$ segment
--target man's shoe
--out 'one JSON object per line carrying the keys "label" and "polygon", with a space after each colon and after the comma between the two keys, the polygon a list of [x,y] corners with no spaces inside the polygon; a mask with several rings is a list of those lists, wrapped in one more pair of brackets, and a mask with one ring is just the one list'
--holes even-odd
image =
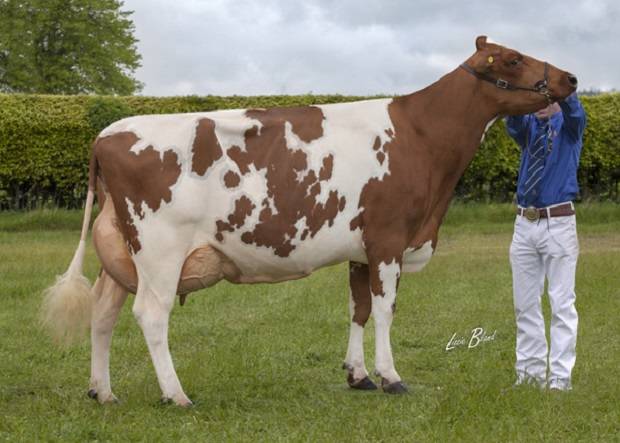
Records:
{"label": "man's shoe", "polygon": [[517,377],[517,379],[514,384],[515,387],[525,386],[534,387],[541,389],[544,389],[546,386],[546,380],[538,378],[529,374],[521,373]]}
{"label": "man's shoe", "polygon": [[548,389],[551,391],[564,392],[572,391],[572,387],[570,379],[558,378],[551,378],[548,385]]}

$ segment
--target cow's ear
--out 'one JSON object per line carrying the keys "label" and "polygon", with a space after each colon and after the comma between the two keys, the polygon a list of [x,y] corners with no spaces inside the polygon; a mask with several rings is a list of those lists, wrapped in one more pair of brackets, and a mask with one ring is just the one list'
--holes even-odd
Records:
{"label": "cow's ear", "polygon": [[475,41],[476,47],[476,49],[479,50],[485,49],[487,44],[487,36],[481,35],[476,38],[476,43]]}
{"label": "cow's ear", "polygon": [[483,52],[484,53],[479,53],[474,55],[472,62],[472,67],[476,72],[480,74],[484,74],[488,73],[492,70],[492,66],[494,62],[494,57]]}

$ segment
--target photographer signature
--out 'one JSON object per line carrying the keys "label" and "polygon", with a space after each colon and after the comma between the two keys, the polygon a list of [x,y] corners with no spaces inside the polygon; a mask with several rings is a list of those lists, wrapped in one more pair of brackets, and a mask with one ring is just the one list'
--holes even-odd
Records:
{"label": "photographer signature", "polygon": [[458,347],[463,347],[465,346],[469,349],[474,348],[483,343],[494,341],[496,337],[497,330],[494,330],[492,334],[488,334],[484,328],[480,327],[472,329],[470,336],[458,336],[456,332],[452,335],[445,348],[446,352],[452,350]]}

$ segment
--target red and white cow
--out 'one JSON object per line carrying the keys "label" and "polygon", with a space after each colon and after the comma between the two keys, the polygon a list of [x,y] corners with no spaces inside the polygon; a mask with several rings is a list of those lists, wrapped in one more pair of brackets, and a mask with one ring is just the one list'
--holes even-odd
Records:
{"label": "red and white cow", "polygon": [[[114,400],[109,379],[109,353],[112,330],[128,291],[136,294],[133,312],[144,333],[164,397],[179,405],[191,405],[177,377],[167,343],[168,319],[176,297],[224,280],[239,283],[274,282],[305,277],[318,268],[346,261],[350,263],[350,295],[351,331],[345,363],[351,388],[375,389],[364,364],[363,328],[372,312],[376,326],[376,368],[383,390],[392,394],[407,390],[394,366],[390,343],[390,331],[400,273],[423,269],[435,249],[439,227],[459,178],[473,157],[488,126],[500,115],[530,113],[575,91],[576,79],[569,73],[478,37],[475,52],[465,63],[422,91],[401,97],[337,104],[286,108],[235,110],[187,114],[137,116],[118,121],[102,131],[93,146],[88,196],[80,245],[68,270],[48,292],[45,302],[46,322],[67,337],[86,322],[91,322],[92,369],[89,395],[103,403]],[[102,210],[93,227],[93,239],[103,269],[92,290],[81,273],[90,214],[96,191]]]}

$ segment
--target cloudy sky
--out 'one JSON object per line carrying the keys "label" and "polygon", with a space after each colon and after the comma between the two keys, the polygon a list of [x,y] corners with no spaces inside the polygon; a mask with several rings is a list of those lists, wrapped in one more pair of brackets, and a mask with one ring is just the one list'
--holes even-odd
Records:
{"label": "cloudy sky", "polygon": [[473,53],[475,36],[484,34],[496,41],[575,73],[579,77],[580,89],[620,89],[620,0],[481,1],[357,0],[125,0],[124,10],[132,10],[143,66],[135,74],[145,85],[142,95],[233,95],[325,93],[357,94],[362,95],[408,93],[426,86],[454,68]]}

